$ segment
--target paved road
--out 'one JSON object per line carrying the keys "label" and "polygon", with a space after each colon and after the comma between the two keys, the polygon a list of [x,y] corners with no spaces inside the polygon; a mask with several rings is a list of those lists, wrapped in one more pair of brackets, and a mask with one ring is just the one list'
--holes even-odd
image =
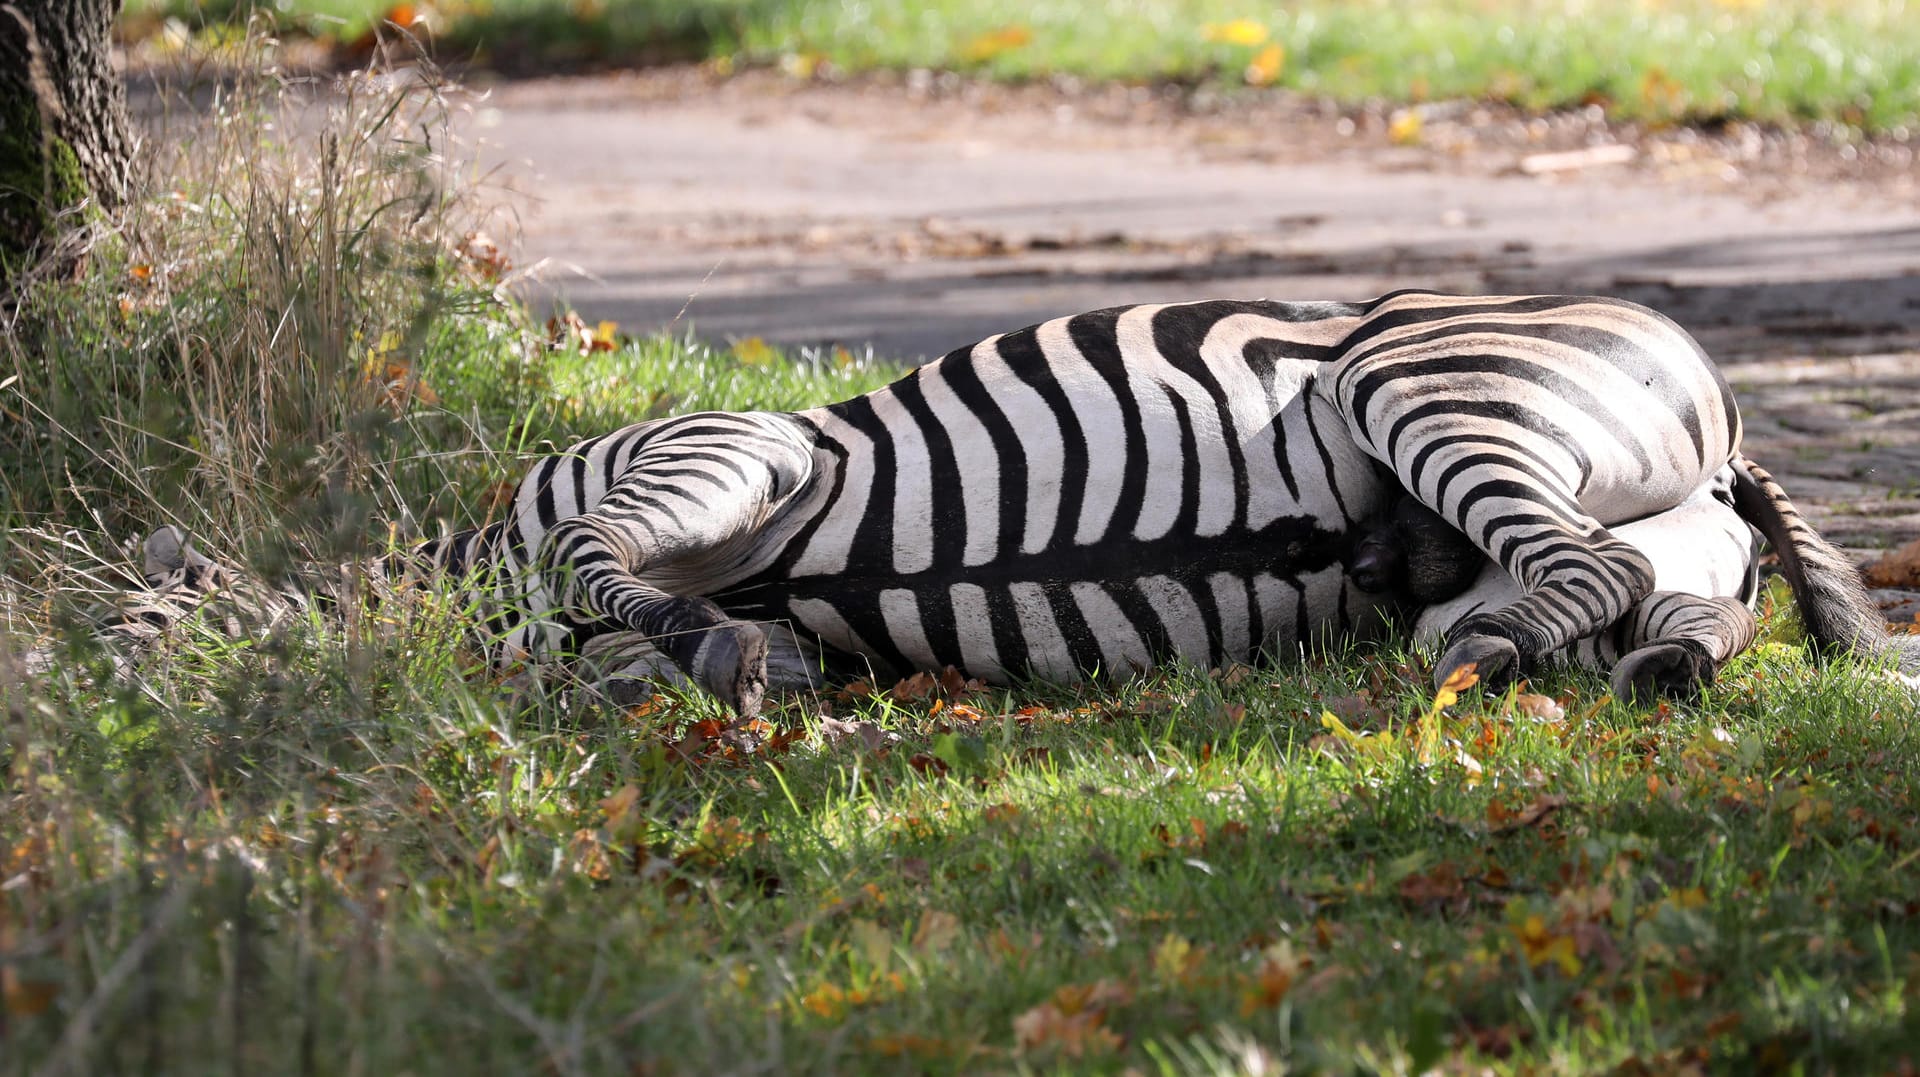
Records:
{"label": "paved road", "polygon": [[913,359],[1052,316],[1117,303],[1210,296],[1360,298],[1408,285],[1463,290],[1595,290],[1650,302],[1695,331],[1725,365],[1749,415],[1749,443],[1840,539],[1877,544],[1920,537],[1920,195],[1898,168],[1862,182],[1794,180],[1788,158],[1674,136],[1639,139],[1634,162],[1528,176],[1512,167],[1531,152],[1614,137],[1606,131],[1527,131],[1517,146],[1484,114],[1428,123],[1419,145],[1400,145],[1309,108],[1241,109],[1193,116],[1145,102],[990,89],[945,96],[906,85],[831,87],[760,78],[718,83],[684,72],[576,81],[506,84],[476,106],[469,129],[513,184],[537,198],[524,215],[521,260],[552,259],[543,287],[592,319],[614,319],[631,332],[671,325],[718,339],[756,335],[784,345],[840,344]]}

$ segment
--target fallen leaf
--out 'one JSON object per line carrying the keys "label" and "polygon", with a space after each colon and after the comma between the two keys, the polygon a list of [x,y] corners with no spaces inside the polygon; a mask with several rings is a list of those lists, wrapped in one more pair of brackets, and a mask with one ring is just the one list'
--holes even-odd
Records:
{"label": "fallen leaf", "polygon": [[1400,880],[1397,890],[1401,900],[1414,905],[1437,905],[1452,901],[1464,895],[1464,887],[1457,867],[1452,862],[1442,862],[1429,871],[1410,874]]}
{"label": "fallen leaf", "polygon": [[909,758],[908,763],[916,771],[924,775],[935,777],[942,776],[949,772],[950,768],[948,763],[934,755],[927,753],[917,753]]}
{"label": "fallen leaf", "polygon": [[1324,708],[1346,722],[1361,726],[1367,726],[1383,722],[1391,716],[1385,708],[1381,707],[1372,693],[1364,690],[1354,694],[1332,697],[1321,702]]}
{"label": "fallen leaf", "polygon": [[1521,811],[1512,813],[1496,804],[1489,804],[1488,819],[1493,835],[1504,835],[1539,826],[1568,804],[1568,799],[1562,794],[1543,794]]}
{"label": "fallen leaf", "polygon": [[1479,682],[1476,665],[1472,663],[1465,663],[1451,670],[1436,692],[1435,706],[1439,707],[1450,706],[1457,702],[1459,693],[1467,690]]}
{"label": "fallen leaf", "polygon": [[821,718],[819,727],[821,740],[824,745],[833,746],[846,742],[855,744],[868,751],[879,751],[898,738],[874,723],[863,720],[845,721],[828,716]]}
{"label": "fallen leaf", "polygon": [[1244,70],[1244,78],[1248,85],[1260,86],[1272,83],[1280,74],[1284,63],[1285,55],[1283,46],[1278,41],[1268,45],[1253,57]]}
{"label": "fallen leaf", "polygon": [[1907,588],[1920,587],[1920,540],[1916,540],[1887,553],[1879,559],[1864,566],[1862,571],[1869,586],[1880,588]]}
{"label": "fallen leaf", "polygon": [[928,697],[936,691],[938,683],[933,676],[925,672],[917,672],[899,681],[893,686],[889,693],[896,702],[910,702]]}
{"label": "fallen leaf", "polygon": [[637,785],[628,784],[613,794],[601,800],[599,806],[610,824],[624,817],[634,809],[641,792]]}
{"label": "fallen leaf", "polygon": [[59,993],[60,985],[55,982],[25,979],[18,976],[10,965],[0,970],[0,1002],[7,1016],[22,1018],[38,1016],[47,1010]]}
{"label": "fallen leaf", "polygon": [[1290,943],[1284,941],[1264,950],[1260,963],[1252,974],[1243,981],[1241,991],[1241,1016],[1250,1017],[1262,1010],[1275,1008],[1284,1000],[1308,964],[1296,956]]}
{"label": "fallen leaf", "polygon": [[1423,115],[1419,109],[1401,109],[1394,114],[1389,123],[1388,134],[1390,141],[1397,145],[1407,145],[1419,142],[1423,132]]}
{"label": "fallen leaf", "polygon": [[960,921],[956,915],[943,911],[930,909],[923,913],[912,941],[913,948],[920,953],[940,953],[950,948],[960,933]]}
{"label": "fallen leaf", "polygon": [[745,365],[760,366],[770,363],[778,357],[777,351],[760,336],[751,336],[735,343],[731,352],[735,359]]}
{"label": "fallen leaf", "polygon": [[593,350],[594,334],[577,312],[569,310],[560,316],[547,321],[549,343],[555,350],[585,354]]}
{"label": "fallen leaf", "polygon": [[1541,721],[1552,721],[1564,718],[1565,714],[1564,707],[1552,698],[1540,694],[1524,693],[1516,696],[1514,702],[1515,708],[1521,715]]}
{"label": "fallen leaf", "polygon": [[588,345],[588,351],[611,351],[616,349],[618,342],[618,327],[616,322],[603,320],[598,323],[592,332]]}
{"label": "fallen leaf", "polygon": [[1196,981],[1197,973],[1205,957],[1204,948],[1194,946],[1192,942],[1175,932],[1168,932],[1154,950],[1152,963],[1155,975],[1163,983],[1170,986],[1190,986]]}
{"label": "fallen leaf", "polygon": [[1131,994],[1124,986],[1110,980],[1103,980],[1091,985],[1067,984],[1058,989],[1050,1000],[1028,1010],[1014,1019],[1014,1030],[1021,1049],[1052,1048],[1071,1059],[1115,1053],[1124,1046],[1124,1040],[1105,1025],[1107,1010],[1130,1000]]}
{"label": "fallen leaf", "polygon": [[982,820],[991,823],[1010,824],[1019,818],[1022,808],[1010,802],[1004,802],[992,805],[982,811]]}
{"label": "fallen leaf", "polygon": [[594,830],[583,828],[575,831],[569,845],[569,859],[574,872],[597,881],[605,881],[611,878],[612,871],[611,862],[606,851],[605,844]]}
{"label": "fallen leaf", "polygon": [[1523,955],[1529,966],[1538,967],[1548,962],[1554,962],[1566,976],[1572,976],[1580,971],[1582,964],[1577,954],[1572,936],[1556,932],[1548,927],[1543,917],[1538,914],[1531,914],[1512,928],[1521,945]]}
{"label": "fallen leaf", "polygon": [[1201,38],[1207,42],[1245,46],[1257,46],[1267,41],[1270,31],[1262,22],[1249,18],[1239,18],[1223,23],[1202,25]]}
{"label": "fallen leaf", "polygon": [[482,231],[471,231],[466,233],[462,239],[455,247],[455,253],[473,268],[474,272],[486,280],[497,280],[510,270],[511,264],[492,237]]}
{"label": "fallen leaf", "polygon": [[1010,50],[1021,48],[1032,41],[1033,35],[1029,28],[1020,24],[1010,24],[973,38],[962,50],[962,55],[969,63],[982,63]]}

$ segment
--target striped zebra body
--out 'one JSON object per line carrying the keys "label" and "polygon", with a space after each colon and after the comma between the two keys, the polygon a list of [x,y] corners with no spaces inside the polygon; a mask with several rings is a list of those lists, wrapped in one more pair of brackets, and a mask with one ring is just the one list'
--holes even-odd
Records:
{"label": "striped zebra body", "polygon": [[797,413],[701,414],[646,423],[582,443],[539,464],[520,486],[512,518],[464,543],[499,561],[500,608],[536,612],[506,634],[510,654],[559,647],[603,631],[637,631],[722,697],[756,694],[755,676],[729,684],[742,649],[765,653],[756,625],[786,626],[805,645],[896,671],[951,665],[988,680],[1125,672],[1176,657],[1211,665],[1376,629],[1393,597],[1362,593],[1345,571],[1356,537],[1406,489],[1460,527],[1520,584],[1516,609],[1471,612],[1449,650],[1494,665],[1546,656],[1616,623],[1653,589],[1648,559],[1605,528],[1681,505],[1734,459],[1740,423],[1724,381],[1689,338],[1660,315],[1621,301],[1551,297],[1477,299],[1403,292],[1370,303],[1211,302],[1119,308],[1063,318],[958,350],[865,397]]}
{"label": "striped zebra body", "polygon": [[[1248,659],[1263,646],[1287,651],[1319,634],[1350,636],[1378,629],[1386,602],[1353,588],[1344,571],[1355,531],[1385,506],[1391,480],[1346,437],[1333,406],[1308,391],[1356,307],[1226,303],[1097,312],[990,339],[917,369],[893,385],[840,404],[789,414],[703,414],[649,422],[584,442],[539,464],[519,486],[513,519],[448,544],[476,551],[452,562],[498,557],[502,608],[548,612],[506,635],[509,654],[562,646],[600,629],[648,624],[674,652],[672,623],[692,612],[699,629],[726,619],[781,624],[843,658],[898,671],[953,665],[996,682],[1032,673],[1051,680],[1145,668],[1174,656],[1209,664]],[[643,566],[645,587],[595,595],[578,569],[604,564]],[[717,618],[690,597],[715,603]]]}
{"label": "striped zebra body", "polygon": [[[497,658],[573,653],[614,672],[689,681],[749,714],[767,689],[818,685],[823,673],[953,667],[991,681],[1125,673],[1177,657],[1211,666],[1374,633],[1394,610],[1418,614],[1418,632],[1441,645],[1440,675],[1467,661],[1497,682],[1553,655],[1613,672],[1617,691],[1687,691],[1753,640],[1753,524],[1776,545],[1816,642],[1896,653],[1914,673],[1920,656],[1889,641],[1844,558],[1807,528],[1776,483],[1737,453],[1741,422],[1726,383],[1690,337],[1659,314],[1619,300],[1570,297],[1458,297],[1406,291],[1366,303],[1209,302],[1116,308],[1056,320],[959,349],[864,397],[794,413],[703,413],[633,425],[539,461],[520,485],[506,520],[427,545],[412,556],[432,570],[473,576]],[[1466,568],[1465,593],[1380,593],[1380,519],[1404,519],[1410,496],[1488,555],[1477,580],[1455,537],[1443,580]]]}

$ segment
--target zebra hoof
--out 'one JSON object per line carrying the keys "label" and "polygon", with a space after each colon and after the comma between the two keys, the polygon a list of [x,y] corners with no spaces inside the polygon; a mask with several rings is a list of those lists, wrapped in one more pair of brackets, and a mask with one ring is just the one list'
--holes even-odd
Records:
{"label": "zebra hoof", "polygon": [[605,680],[599,689],[608,702],[617,707],[626,708],[637,706],[650,700],[655,694],[655,687],[652,681],[642,678],[626,676],[617,676]]}
{"label": "zebra hoof", "polygon": [[1683,643],[1673,642],[1653,644],[1639,649],[1621,658],[1615,665],[1610,680],[1611,691],[1618,700],[1647,701],[1662,697],[1688,700],[1697,697],[1702,686],[1713,683],[1717,670],[1707,655]]}
{"label": "zebra hoof", "polygon": [[1481,685],[1491,690],[1501,690],[1514,680],[1520,672],[1520,654],[1514,642],[1501,636],[1475,634],[1453,641],[1435,668],[1435,685],[1438,690],[1453,672],[1462,665],[1473,664]]}
{"label": "zebra hoof", "polygon": [[761,708],[767,688],[768,639],[759,626],[743,622],[728,622],[709,630],[695,662],[700,682],[743,720],[755,717]]}

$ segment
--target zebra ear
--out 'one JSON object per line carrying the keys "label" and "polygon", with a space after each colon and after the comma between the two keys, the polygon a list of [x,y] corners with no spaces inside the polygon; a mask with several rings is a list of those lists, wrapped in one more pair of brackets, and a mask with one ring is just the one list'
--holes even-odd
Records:
{"label": "zebra ear", "polygon": [[192,548],[184,532],[172,525],[164,525],[150,534],[143,543],[143,575],[151,583],[162,577],[190,566],[198,568],[211,564],[211,560]]}

